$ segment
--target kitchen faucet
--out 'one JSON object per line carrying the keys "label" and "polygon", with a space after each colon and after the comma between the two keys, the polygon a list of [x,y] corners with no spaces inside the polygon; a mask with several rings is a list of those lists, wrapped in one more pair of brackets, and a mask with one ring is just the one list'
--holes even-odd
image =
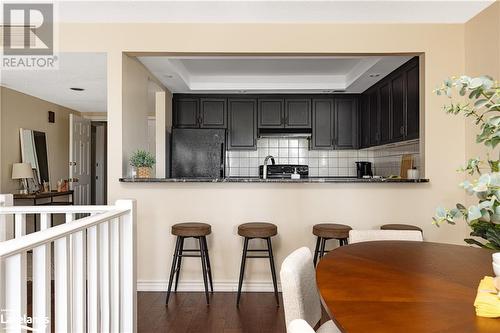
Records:
{"label": "kitchen faucet", "polygon": [[275,165],[275,161],[273,156],[269,155],[265,157],[263,165],[263,179],[267,179],[267,164],[269,159],[271,159],[272,165]]}

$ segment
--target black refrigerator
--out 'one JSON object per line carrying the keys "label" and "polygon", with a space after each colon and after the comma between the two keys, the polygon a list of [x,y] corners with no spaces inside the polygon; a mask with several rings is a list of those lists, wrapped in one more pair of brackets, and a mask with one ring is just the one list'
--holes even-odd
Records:
{"label": "black refrigerator", "polygon": [[173,129],[172,134],[171,178],[224,178],[225,147],[225,129]]}

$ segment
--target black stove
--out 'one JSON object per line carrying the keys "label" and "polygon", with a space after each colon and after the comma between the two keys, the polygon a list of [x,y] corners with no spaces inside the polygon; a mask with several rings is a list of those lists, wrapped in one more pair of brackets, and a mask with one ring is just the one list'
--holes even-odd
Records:
{"label": "black stove", "polygon": [[[283,164],[279,164],[273,165],[271,164],[267,166],[267,178],[290,179],[292,174],[297,171],[301,178],[307,178],[309,174],[308,169],[308,165]],[[259,165],[259,177],[263,179],[263,165]]]}

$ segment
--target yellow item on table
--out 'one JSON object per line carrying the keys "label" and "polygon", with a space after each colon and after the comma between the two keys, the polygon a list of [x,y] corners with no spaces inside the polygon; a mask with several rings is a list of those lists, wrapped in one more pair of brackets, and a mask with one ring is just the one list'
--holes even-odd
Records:
{"label": "yellow item on table", "polygon": [[476,309],[476,315],[482,317],[495,318],[500,317],[500,299],[498,295],[498,291],[495,287],[494,278],[487,276],[481,280],[478,288],[477,295],[475,300],[474,305]]}

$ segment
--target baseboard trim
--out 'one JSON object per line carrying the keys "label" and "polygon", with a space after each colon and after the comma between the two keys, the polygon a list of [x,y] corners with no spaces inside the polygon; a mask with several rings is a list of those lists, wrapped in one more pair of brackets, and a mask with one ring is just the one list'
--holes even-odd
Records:
{"label": "baseboard trim", "polygon": [[[168,280],[137,280],[137,291],[145,291],[154,292],[152,291],[164,292],[167,290],[168,284]],[[273,292],[274,290],[273,285],[271,281],[250,281],[248,282],[244,282],[242,286],[242,291],[247,292]],[[178,291],[183,292],[204,292],[204,285],[203,281],[179,281]],[[238,281],[213,281],[214,292],[236,292],[238,288]],[[278,283],[278,290],[281,291],[280,283]]]}

